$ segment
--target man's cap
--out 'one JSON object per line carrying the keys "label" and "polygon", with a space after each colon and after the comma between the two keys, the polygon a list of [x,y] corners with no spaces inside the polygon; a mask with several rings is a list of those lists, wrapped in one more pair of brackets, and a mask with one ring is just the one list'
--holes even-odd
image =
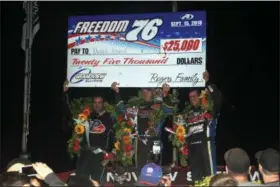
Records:
{"label": "man's cap", "polygon": [[138,182],[135,184],[138,186],[156,186],[158,185],[160,181],[163,176],[162,167],[154,163],[148,163],[150,164],[146,164],[141,170],[141,171]]}
{"label": "man's cap", "polygon": [[270,172],[278,172],[280,171],[279,164],[280,166],[279,158],[280,160],[279,154],[280,153],[276,150],[269,148],[270,149],[263,150],[256,153],[255,156],[258,161],[259,164],[266,170]]}
{"label": "man's cap", "polygon": [[226,164],[226,165],[230,171],[231,171],[234,173],[247,173],[249,169],[250,165],[250,159],[246,151],[240,148],[234,148],[229,150],[225,153],[224,157]]}

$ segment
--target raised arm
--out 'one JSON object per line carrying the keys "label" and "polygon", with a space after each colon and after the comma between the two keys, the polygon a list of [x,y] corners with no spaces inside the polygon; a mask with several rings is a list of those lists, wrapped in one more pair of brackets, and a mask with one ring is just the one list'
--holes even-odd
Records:
{"label": "raised arm", "polygon": [[61,105],[62,103],[61,109],[62,107],[62,125],[64,130],[66,130],[70,127],[72,127],[72,121],[73,115],[71,109],[69,98],[69,86],[68,88],[67,83],[66,80],[63,86],[62,101]]}
{"label": "raised arm", "polygon": [[114,91],[115,101],[119,111],[124,114],[125,114],[125,107],[124,102],[121,98],[121,96],[119,92],[118,82],[117,84],[117,82],[113,82],[111,86],[111,89]]}
{"label": "raised arm", "polygon": [[214,117],[218,117],[218,115],[219,115],[222,104],[222,95],[221,93],[215,84],[211,83],[209,80],[209,74],[207,71],[203,73],[203,77],[206,82],[206,87],[210,93],[212,97],[214,105],[213,108],[213,115]]}
{"label": "raised arm", "polygon": [[163,110],[166,116],[167,115],[172,115],[174,111],[173,103],[171,102],[172,100],[170,96],[170,86],[167,84],[163,84],[162,88],[163,94]]}

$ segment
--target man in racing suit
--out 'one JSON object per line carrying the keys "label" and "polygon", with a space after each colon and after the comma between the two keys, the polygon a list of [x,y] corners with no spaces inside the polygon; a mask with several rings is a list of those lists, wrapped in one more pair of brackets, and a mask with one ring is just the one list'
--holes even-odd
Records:
{"label": "man in racing suit", "polygon": [[[137,160],[135,160],[135,164],[139,173],[141,169],[148,161],[152,161],[153,157],[152,148],[153,150],[153,140],[161,140],[161,133],[163,125],[165,118],[161,119],[160,123],[156,125],[155,133],[154,136],[146,137],[141,138],[141,136],[146,134],[145,131],[149,128],[148,124],[148,120],[149,116],[153,109],[155,103],[153,97],[153,89],[149,88],[141,89],[143,96],[143,102],[138,106],[132,105],[138,108],[138,123],[137,121],[138,127],[137,126],[139,138],[138,139],[138,145],[137,156]],[[169,94],[170,89],[168,84],[164,84],[162,89],[163,95],[163,101],[162,105],[164,114],[164,116],[173,115],[173,108],[170,101]],[[112,85],[112,89],[115,93],[115,97],[117,105],[122,112],[125,113],[128,108],[124,103],[121,98],[118,87],[116,81]],[[161,157],[159,161],[161,163]]]}
{"label": "man in racing suit", "polygon": [[[105,110],[104,103],[104,99],[99,96],[93,98],[93,111],[91,112],[89,122],[85,129],[85,133],[83,135],[83,139],[81,143],[81,152],[76,164],[76,175],[83,178],[93,180],[99,182],[101,185],[103,182],[105,169],[102,163],[105,159],[112,159],[113,156],[111,152],[113,147],[114,140],[113,123],[113,119],[109,113]],[[63,103],[65,108],[70,110],[70,106],[68,98],[68,87],[64,84],[64,96]],[[69,123],[72,123],[73,118],[72,114],[67,113],[69,117],[67,117]],[[109,154],[100,153],[96,152],[97,148],[102,149]]]}
{"label": "man in racing suit", "polygon": [[[113,126],[113,121],[111,115],[105,110],[104,105],[104,101],[102,97],[95,97],[93,105],[93,111],[90,116],[89,125],[85,131],[83,140],[81,144],[81,153],[79,158],[77,162],[76,171],[76,175],[83,177],[90,177],[90,179],[94,180],[102,184],[103,182],[103,175],[106,167],[102,166],[102,162],[110,156],[113,146],[114,139]],[[103,150],[109,154],[107,155],[101,152],[96,152],[99,148]]]}
{"label": "man in racing suit", "polygon": [[188,136],[187,140],[188,144],[189,152],[188,158],[192,174],[192,181],[194,182],[200,180],[204,177],[215,174],[216,172],[216,161],[215,138],[215,133],[217,122],[218,117],[221,105],[221,94],[217,87],[209,82],[209,75],[207,71],[203,73],[203,79],[205,80],[207,89],[210,94],[213,104],[212,116],[203,109],[201,103],[200,95],[200,91],[196,89],[191,90],[189,93],[189,100],[191,105],[187,107],[188,109],[184,113],[185,118],[187,122],[187,128]]}

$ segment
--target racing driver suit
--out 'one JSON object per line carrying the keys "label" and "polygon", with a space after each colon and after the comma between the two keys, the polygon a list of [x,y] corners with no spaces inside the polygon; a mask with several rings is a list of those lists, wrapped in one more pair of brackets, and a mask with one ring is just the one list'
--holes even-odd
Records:
{"label": "racing driver suit", "polygon": [[110,114],[104,110],[103,112],[97,113],[94,110],[90,115],[89,126],[85,128],[85,132],[83,136],[83,140],[81,143],[81,152],[80,156],[77,161],[76,168],[76,175],[81,177],[88,178],[98,181],[101,184],[103,184],[105,168],[102,164],[104,158],[104,154],[100,153],[94,153],[99,148],[109,153],[112,151],[114,139],[113,124],[113,120]]}
{"label": "racing driver suit", "polygon": [[217,120],[221,106],[221,94],[215,85],[211,84],[207,81],[206,87],[210,94],[213,102],[213,109],[212,116],[209,116],[209,113],[205,113],[201,106],[196,108],[192,107],[189,107],[188,111],[184,112],[185,117],[187,122],[187,126],[188,136],[187,140],[189,152],[188,159],[189,157],[189,162],[192,174],[192,181],[194,182],[200,180],[204,177],[215,174],[216,172],[216,160],[215,139]]}

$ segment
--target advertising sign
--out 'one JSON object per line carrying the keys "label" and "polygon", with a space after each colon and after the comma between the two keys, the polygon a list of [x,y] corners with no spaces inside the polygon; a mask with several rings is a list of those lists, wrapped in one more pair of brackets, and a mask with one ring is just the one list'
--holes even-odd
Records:
{"label": "advertising sign", "polygon": [[67,75],[70,87],[110,87],[112,82],[117,81],[120,87],[161,87],[163,83],[168,83],[172,87],[203,87],[205,83],[202,78],[202,74],[205,70],[206,64],[206,13],[203,11],[193,11],[189,12],[163,13],[116,15],[88,16],[81,16],[69,17],[68,24],[68,52]]}
{"label": "advertising sign", "polygon": [[[189,168],[176,168],[178,169],[173,169],[173,171],[169,174],[168,175],[170,178],[172,182],[172,186],[187,186],[192,184],[192,176],[191,172]],[[260,173],[257,171],[255,167],[253,167],[248,177],[250,180],[251,181],[258,183],[261,179]],[[106,173],[105,171],[105,176],[106,186],[112,186],[114,183],[114,177],[113,172],[109,171],[107,171]],[[129,171],[127,177],[128,175],[127,181],[128,183],[133,184],[137,182],[138,178],[137,172],[132,170],[133,171]],[[217,173],[225,173],[225,171],[224,167],[218,167],[217,169]]]}

